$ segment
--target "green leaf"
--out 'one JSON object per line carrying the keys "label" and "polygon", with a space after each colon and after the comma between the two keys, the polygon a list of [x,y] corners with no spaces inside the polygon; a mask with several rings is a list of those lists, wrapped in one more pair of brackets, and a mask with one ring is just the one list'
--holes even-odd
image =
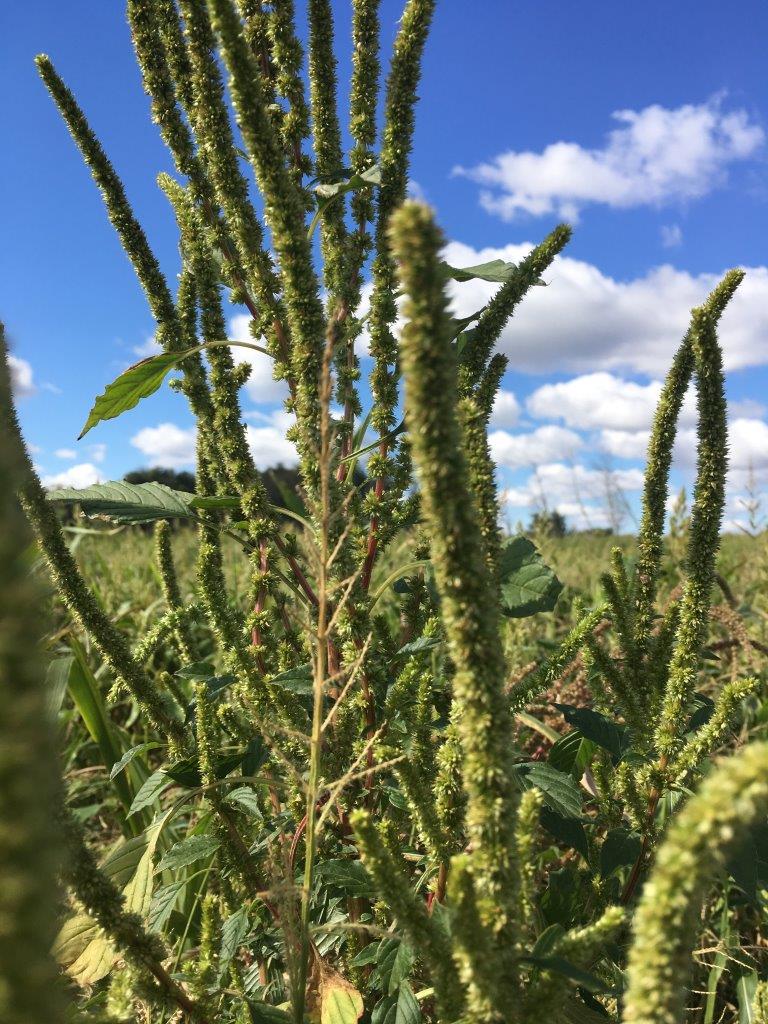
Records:
{"label": "green leaf", "polygon": [[591,762],[596,745],[588,739],[577,729],[571,729],[568,733],[558,739],[553,745],[548,754],[547,763],[557,770],[572,775],[578,782]]}
{"label": "green leaf", "polygon": [[562,587],[554,572],[544,563],[534,544],[524,536],[520,535],[507,541],[502,549],[499,561],[499,573],[502,597],[502,610],[505,615],[515,618],[530,616],[538,612],[553,610]]}
{"label": "green leaf", "polygon": [[543,957],[549,954],[556,944],[566,933],[565,929],[559,924],[552,924],[544,929],[544,930],[539,936],[530,954],[532,958],[538,958]]}
{"label": "green leaf", "polygon": [[294,1018],[286,1011],[268,1003],[258,1000],[247,998],[248,1007],[252,1024],[291,1024]]}
{"label": "green leaf", "polygon": [[227,970],[238,949],[243,943],[250,930],[250,923],[246,909],[242,907],[224,921],[222,928],[222,936],[219,963],[219,980],[223,977]]}
{"label": "green leaf", "polygon": [[317,196],[321,199],[327,200],[348,192],[362,189],[362,188],[381,184],[381,171],[379,165],[375,164],[359,174],[354,173],[338,181],[317,184],[314,189]]}
{"label": "green leaf", "polygon": [[[187,788],[196,789],[202,785],[202,778],[197,757],[180,760],[164,768],[165,774],[176,783]],[[243,762],[245,752],[241,751],[237,753],[217,755],[214,759],[214,774],[217,779],[222,779]]]}
{"label": "green leaf", "polygon": [[110,772],[110,780],[114,780],[117,775],[122,771],[135,759],[147,750],[159,748],[163,745],[158,742],[146,742],[138,745],[127,750],[113,766]]}
{"label": "green leaf", "polygon": [[396,652],[394,658],[409,657],[421,653],[433,650],[440,646],[443,641],[441,637],[437,636],[423,636],[406,644]]}
{"label": "green leaf", "polygon": [[635,864],[640,854],[642,846],[642,840],[640,835],[622,828],[617,828],[608,832],[603,843],[600,854],[600,872],[603,878],[608,878],[613,872]]}
{"label": "green leaf", "polygon": [[589,858],[589,851],[587,839],[583,824],[571,817],[565,817],[545,805],[541,810],[540,820],[542,825],[558,843],[576,851],[588,862]]}
{"label": "green leaf", "polygon": [[422,1018],[421,1009],[408,982],[403,982],[396,993],[384,997],[375,1005],[371,1013],[371,1024],[419,1024]]}
{"label": "green leaf", "polygon": [[106,388],[96,399],[78,439],[80,439],[100,421],[116,418],[124,412],[133,408],[144,398],[154,393],[160,388],[167,373],[183,359],[189,352],[179,353],[160,353],[142,360],[130,367],[111,383]]}
{"label": "green leaf", "polygon": [[121,524],[138,524],[173,518],[196,519],[191,503],[194,496],[188,493],[177,491],[158,483],[129,484],[123,481],[112,481],[82,489],[59,489],[47,493],[48,500],[55,503],[77,503],[86,516],[102,519]]}
{"label": "green leaf", "polygon": [[579,786],[571,776],[558,771],[546,763],[536,762],[517,766],[524,788],[535,786],[542,792],[545,802],[551,809],[565,818],[581,818],[582,796]]}
{"label": "green leaf", "polygon": [[190,835],[174,845],[163,857],[158,867],[159,871],[176,869],[187,866],[197,861],[212,855],[217,851],[220,845],[219,840],[214,837],[206,835]]}
{"label": "green leaf", "polygon": [[163,791],[170,783],[166,772],[162,769],[157,769],[142,785],[135,797],[128,813],[128,817],[135,815],[145,808],[150,806],[156,802]]}
{"label": "green leaf", "polygon": [[334,886],[353,896],[370,896],[376,891],[371,879],[360,862],[337,859],[322,862],[317,866],[316,877],[324,884]]}
{"label": "green leaf", "polygon": [[324,971],[321,975],[320,996],[320,1024],[356,1024],[363,1012],[364,1007],[362,996],[358,990],[335,971]]}
{"label": "green leaf", "polygon": [[169,919],[178,901],[180,895],[186,887],[187,880],[183,879],[171,883],[157,891],[152,900],[147,920],[149,928],[154,931],[161,931]]}
{"label": "green leaf", "polygon": [[572,964],[560,956],[532,957],[521,957],[524,962],[528,962],[541,969],[556,973],[564,977],[590,992],[606,992],[608,987],[598,978],[589,972]]}
{"label": "green leaf", "polygon": [[306,663],[278,674],[269,681],[271,684],[298,695],[305,696],[312,694],[314,682],[312,665]]}
{"label": "green leaf", "polygon": [[263,816],[258,796],[252,788],[248,786],[244,786],[233,790],[227,795],[227,801],[238,805],[256,818],[262,818]]}
{"label": "green leaf", "polygon": [[498,258],[482,264],[461,268],[455,268],[444,262],[441,264],[446,276],[458,282],[464,282],[474,280],[481,280],[493,283],[504,283],[513,277],[518,271],[518,265]]}
{"label": "green leaf", "polygon": [[402,983],[406,981],[416,961],[416,952],[408,943],[401,941],[397,950],[390,974],[388,989],[390,995],[394,994]]}
{"label": "green leaf", "polygon": [[759,979],[757,972],[752,969],[741,974],[736,983],[736,994],[739,1011],[738,1024],[754,1024],[756,1019],[755,1014],[754,999]]}
{"label": "green leaf", "polygon": [[553,702],[553,706],[561,712],[568,723],[578,729],[582,735],[610,753],[613,760],[617,762],[625,751],[625,730],[609,718],[591,709]]}

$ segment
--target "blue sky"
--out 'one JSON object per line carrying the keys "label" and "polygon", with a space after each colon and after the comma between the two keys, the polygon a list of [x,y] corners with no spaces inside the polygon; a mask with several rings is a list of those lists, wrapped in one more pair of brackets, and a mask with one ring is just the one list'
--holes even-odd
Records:
{"label": "blue sky", "polygon": [[[434,205],[450,242],[448,256],[458,266],[501,255],[516,260],[563,218],[574,223],[574,240],[546,277],[550,286],[531,295],[499,342],[511,361],[490,434],[511,522],[543,500],[565,512],[572,525],[602,525],[608,520],[606,485],[619,485],[635,508],[646,433],[661,378],[687,323],[687,311],[730,265],[748,267],[748,278],[722,323],[731,414],[732,465],[728,520],[744,519],[742,500],[752,475],[760,488],[768,476],[768,430],[765,395],[768,378],[768,81],[764,68],[768,9],[762,0],[734,0],[726,10],[713,0],[634,4],[441,0],[426,56],[412,170],[413,190]],[[0,255],[0,312],[12,341],[22,426],[46,482],[81,485],[154,462],[183,467],[191,453],[192,423],[182,400],[167,391],[76,442],[93,397],[146,347],[154,328],[136,279],[105,216],[98,194],[36,73],[32,57],[46,51],[75,92],[125,183],[129,195],[171,280],[178,270],[175,228],[166,201],[155,185],[157,171],[172,169],[149,115],[121,3],[87,0],[66,4],[40,0],[32,5],[4,5],[0,70],[6,157],[0,168],[0,187],[6,243]],[[278,392],[259,365],[245,397],[255,451],[263,464],[290,457]],[[674,483],[691,481],[695,416],[692,404],[684,416]],[[341,86],[348,75],[349,3],[336,0]],[[383,54],[387,54],[396,29],[402,0],[383,0]],[[487,296],[481,285],[470,284],[454,296],[458,312],[472,312]]]}

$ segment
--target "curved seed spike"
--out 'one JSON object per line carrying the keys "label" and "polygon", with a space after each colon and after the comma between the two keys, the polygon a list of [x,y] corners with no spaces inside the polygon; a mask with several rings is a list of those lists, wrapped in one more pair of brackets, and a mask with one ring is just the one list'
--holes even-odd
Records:
{"label": "curved seed spike", "polygon": [[142,228],[135,217],[125,194],[123,185],[71,92],[64,83],[46,55],[40,55],[35,59],[38,69],[102,194],[111,221],[146,293],[153,315],[157,321],[162,343],[171,350],[180,349],[174,303],[170,291]]}
{"label": "curved seed spike", "polygon": [[628,963],[628,987],[625,995],[623,1024],[679,1024],[684,1018],[693,947],[698,936],[701,903],[717,869],[742,840],[751,825],[763,819],[768,811],[768,743],[757,743],[747,747],[731,758],[722,762],[705,780],[699,791],[675,818],[658,852],[654,867],[644,889],[634,918],[632,943]]}
{"label": "curved seed spike", "polygon": [[[326,326],[310,244],[306,231],[304,213],[301,197],[285,166],[275,133],[266,110],[257,67],[240,30],[240,22],[230,0],[209,0],[214,25],[230,75],[231,90],[242,133],[250,154],[258,182],[264,196],[275,249],[279,258],[284,285],[284,293],[292,339],[291,365],[296,383],[295,405],[299,426],[299,448],[306,474],[310,478],[316,473],[317,425],[320,421],[319,388],[322,352]],[[185,5],[201,6],[202,0],[184,0]]]}
{"label": "curved seed spike", "polygon": [[[141,667],[133,657],[125,636],[115,627],[86,584],[66,543],[53,506],[49,503],[24,445],[13,402],[0,401],[0,423],[4,435],[16,450],[21,474],[20,500],[42,550],[62,600],[92,638],[95,645],[117,676],[125,685],[155,728],[175,742],[183,744],[185,737],[184,729],[172,710],[150,684]],[[0,339],[0,363],[6,366],[5,348]]]}
{"label": "curved seed spike", "polygon": [[[171,529],[168,521],[162,520],[155,525],[155,553],[164,596],[170,612],[183,613],[185,609],[182,599],[171,547]],[[187,663],[195,662],[191,633],[188,618],[180,613],[175,631],[180,653]]]}
{"label": "curved seed spike", "polygon": [[[289,346],[281,304],[276,298],[280,288],[272,261],[265,247],[264,236],[260,221],[250,200],[248,184],[240,169],[220,72],[215,53],[215,41],[204,0],[180,0],[179,5],[185,19],[187,52],[191,70],[192,104],[185,109],[196,136],[219,205],[223,213],[237,253],[236,264],[242,266],[246,287],[262,305],[262,311],[251,310],[252,315],[257,315],[260,329],[274,334],[281,360],[286,361],[289,355]],[[165,28],[166,34],[180,34],[177,17],[173,24]],[[185,44],[182,39],[174,45],[177,49]],[[185,95],[176,81],[181,97]]]}
{"label": "curved seed spike", "polygon": [[430,965],[440,1012],[440,1019],[448,1021],[457,1019],[463,999],[451,962],[451,953],[445,932],[427,912],[423,902],[412,892],[408,878],[387,847],[368,812],[357,809],[349,818],[357,838],[363,863],[387,902],[393,914],[397,917],[413,945]]}
{"label": "curved seed spike", "polygon": [[[343,172],[343,162],[341,133],[337,109],[337,83],[336,60],[333,48],[333,17],[329,0],[309,0],[309,76],[316,172],[318,179],[331,182],[341,179]],[[325,207],[321,215],[321,248],[324,264],[324,281],[330,293],[329,305],[332,310],[350,289],[346,263],[347,231],[345,221],[346,203],[343,195]]]}
{"label": "curved seed spike", "polygon": [[[110,221],[114,227],[143,287],[153,316],[157,322],[157,339],[166,351],[183,351],[186,346],[171,293],[145,235],[129,204],[121,181],[72,94],[58,74],[47,56],[41,55],[36,58],[38,69],[87,165],[102,194]],[[199,354],[184,360],[185,389],[194,413],[206,421],[210,411],[205,374]]]}
{"label": "curved seed spike", "polygon": [[405,382],[406,416],[420,484],[423,510],[450,654],[456,670],[453,685],[463,750],[463,778],[467,799],[467,822],[480,896],[494,906],[491,922],[498,941],[513,951],[514,823],[518,797],[510,760],[508,707],[504,692],[505,665],[501,647],[496,589],[485,564],[482,531],[470,488],[457,413],[455,354],[450,344],[447,305],[439,257],[443,240],[426,206],[408,202],[393,217],[391,235],[393,252],[399,263],[401,281],[408,298],[405,310],[408,321],[402,334],[401,357]]}
{"label": "curved seed spike", "polygon": [[501,353],[496,353],[491,359],[474,392],[474,399],[482,413],[487,427],[492,413],[494,404],[503,376],[506,371],[509,360],[507,356]]}
{"label": "curved seed spike", "polygon": [[[647,453],[642,517],[638,535],[638,558],[635,576],[636,627],[636,645],[641,654],[647,649],[662,553],[662,543],[668,493],[668,481],[679,414],[694,369],[694,355],[692,344],[693,321],[676,354],[664,385],[656,411]],[[726,275],[701,308],[705,322],[710,322],[713,329],[743,277],[741,271],[732,271]]]}
{"label": "curved seed spike", "polygon": [[728,273],[707,302],[693,312],[690,339],[697,377],[698,435],[698,466],[686,562],[687,576],[680,608],[680,617],[660,719],[656,731],[656,742],[662,756],[669,756],[677,744],[681,721],[692,694],[701,649],[706,638],[721,524],[724,507],[727,466],[727,412],[721,354],[716,328],[719,317],[743,278],[743,272],[735,270]]}
{"label": "curved seed spike", "polygon": [[[38,651],[42,626],[40,609],[45,599],[31,576],[24,555],[31,538],[15,498],[23,472],[11,433],[0,432],[0,1019],[7,1024],[28,1024],[33,1021],[63,1022],[63,1008],[57,983],[58,970],[49,952],[56,932],[59,896],[55,876],[60,866],[61,838],[53,822],[54,808],[60,803],[59,768],[50,710],[46,705],[45,672]],[[6,360],[3,327],[0,323],[0,406],[6,408],[12,403],[10,378]]]}
{"label": "curved seed spike", "polygon": [[[371,300],[370,329],[370,352],[376,362],[371,378],[374,406],[371,424],[381,435],[387,433],[395,423],[395,409],[398,400],[397,375],[393,368],[398,353],[391,327],[397,318],[395,267],[389,251],[388,233],[390,217],[406,197],[409,164],[414,130],[414,115],[423,51],[436,4],[434,0],[409,0],[403,15],[394,47],[394,52],[386,87],[385,116],[380,159],[381,174],[376,232],[376,257],[373,268],[374,291]],[[382,469],[382,479],[386,472],[386,464]]]}
{"label": "curved seed spike", "polygon": [[495,477],[495,465],[490,452],[484,418],[476,402],[468,397],[459,403],[459,416],[468,470],[470,487],[476,502],[483,542],[485,561],[492,579],[496,579],[501,545],[501,535],[499,527],[500,512]]}
{"label": "curved seed spike", "polygon": [[466,394],[477,384],[487,367],[494,345],[518,304],[529,290],[538,280],[569,241],[572,234],[570,226],[563,224],[555,228],[519,265],[516,272],[497,292],[479,319],[472,333],[471,342],[467,345],[459,375],[461,393]]}

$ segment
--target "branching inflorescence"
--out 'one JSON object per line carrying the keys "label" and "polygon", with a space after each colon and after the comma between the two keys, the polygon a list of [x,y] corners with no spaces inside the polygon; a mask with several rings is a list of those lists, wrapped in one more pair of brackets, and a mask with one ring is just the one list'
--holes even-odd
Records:
{"label": "branching inflorescence", "polygon": [[[96,400],[85,430],[132,408],[174,368],[197,421],[196,494],[118,483],[46,494],[25,450],[10,396],[3,345],[0,477],[17,492],[70,620],[50,645],[61,669],[70,643],[82,663],[102,659],[88,691],[97,704],[103,677],[120,703],[87,724],[124,809],[123,839],[101,863],[69,809],[48,843],[55,779],[35,668],[18,644],[35,645],[27,620],[2,636],[3,705],[0,773],[21,773],[20,737],[37,752],[28,772],[0,795],[0,852],[16,890],[1,882],[0,946],[9,947],[10,928],[25,957],[3,957],[0,1004],[9,1020],[56,1019],[47,958],[57,841],[69,854],[62,875],[82,935],[56,946],[75,980],[98,987],[112,971],[108,1006],[144,1005],[202,1023],[289,1019],[354,1024],[358,1019],[522,1024],[604,1019],[663,1024],[681,1021],[697,913],[726,847],[765,812],[765,750],[757,744],[714,770],[662,839],[670,809],[706,769],[759,680],[734,678],[712,697],[699,691],[702,651],[707,642],[727,465],[726,413],[717,322],[744,275],[733,270],[696,311],[664,386],[651,434],[636,566],[617,548],[596,607],[581,606],[558,646],[517,675],[506,622],[553,610],[561,587],[530,541],[504,536],[487,424],[509,357],[494,348],[519,304],[556,264],[571,229],[561,224],[517,266],[500,261],[458,271],[442,261],[443,238],[428,207],[406,200],[417,93],[435,0],[407,0],[382,88],[378,0],[355,0],[349,125],[340,117],[333,3],[309,0],[306,56],[291,0],[127,0],[128,19],[152,114],[177,170],[158,179],[179,224],[180,275],[174,297],[105,151],[49,58],[38,57],[39,71],[85,160],[148,300],[163,353],[129,369]],[[99,598],[67,540],[56,506],[64,502],[118,523],[154,523],[160,611],[134,644]],[[251,365],[237,361],[240,346],[267,355],[286,392],[302,487],[272,505],[240,400]],[[661,604],[665,509],[677,420],[692,379],[699,399],[698,474],[682,588]],[[527,712],[576,666],[590,687],[591,706],[555,705],[570,727],[562,736]],[[449,314],[450,282],[470,277],[499,282],[491,302],[463,321]],[[171,518],[197,529],[197,560],[192,600],[177,576]],[[527,759],[514,741],[516,717],[554,741],[545,761]],[[249,314],[251,342],[230,339],[224,298]],[[2,559],[8,609],[21,615],[19,567]],[[372,361],[369,409],[361,385],[361,343],[366,331]],[[625,1000],[622,991],[627,922],[639,893]],[[231,560],[245,566],[242,593],[231,585]],[[405,324],[399,342],[395,328],[400,298]],[[754,1012],[764,1014],[765,991],[758,987]]]}

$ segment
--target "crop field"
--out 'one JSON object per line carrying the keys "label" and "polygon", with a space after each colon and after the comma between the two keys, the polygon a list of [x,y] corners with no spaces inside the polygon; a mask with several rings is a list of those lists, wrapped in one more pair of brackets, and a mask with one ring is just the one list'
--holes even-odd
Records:
{"label": "crop field", "polygon": [[[643,386],[604,373],[550,388],[553,395],[590,393],[581,435],[550,424],[525,435],[544,460],[554,437],[585,447],[596,394],[612,387],[649,429],[601,431],[645,454],[641,467],[603,477],[628,480],[639,500],[608,491],[618,521],[638,514],[631,536],[617,527],[567,532],[562,509],[544,506],[518,529],[502,525],[510,508],[534,507],[533,485],[508,489],[494,448],[494,414],[523,415],[504,383],[516,353],[501,340],[527,303],[551,299],[550,272],[565,267],[574,228],[561,222],[522,254],[462,263],[410,175],[415,116],[435,0],[407,0],[395,23],[381,22],[379,0],[352,0],[348,112],[340,113],[335,2],[310,0],[301,24],[290,0],[127,0],[128,25],[154,127],[168,151],[158,181],[179,264],[167,273],[80,101],[46,54],[35,58],[39,75],[91,176],[151,313],[153,336],[82,405],[79,439],[94,461],[48,476],[18,414],[33,377],[0,330],[0,1024],[768,1024],[768,531],[759,493],[750,491],[759,402],[728,406],[726,318],[761,276],[740,267],[697,279],[694,308],[665,317],[679,331],[657,380]],[[143,427],[129,441],[154,453],[173,435],[172,462],[195,472],[149,471],[107,480],[106,421],[130,422],[172,388],[194,427]],[[721,117],[730,160],[743,159],[762,136],[744,112]],[[248,408],[249,383],[264,365],[284,404],[278,415]],[[607,149],[612,164],[641,115],[622,109]],[[489,207],[543,209],[536,191],[481,199]],[[291,463],[266,472],[263,442],[274,435]],[[688,497],[672,495],[681,451],[694,481]],[[465,317],[451,303],[458,283],[483,300]],[[519,471],[523,435],[507,436],[507,457]],[[720,118],[721,94],[708,104],[705,128]],[[579,215],[579,203],[558,201],[545,209]],[[569,467],[548,463],[550,481]],[[602,475],[578,465],[582,481]]]}

